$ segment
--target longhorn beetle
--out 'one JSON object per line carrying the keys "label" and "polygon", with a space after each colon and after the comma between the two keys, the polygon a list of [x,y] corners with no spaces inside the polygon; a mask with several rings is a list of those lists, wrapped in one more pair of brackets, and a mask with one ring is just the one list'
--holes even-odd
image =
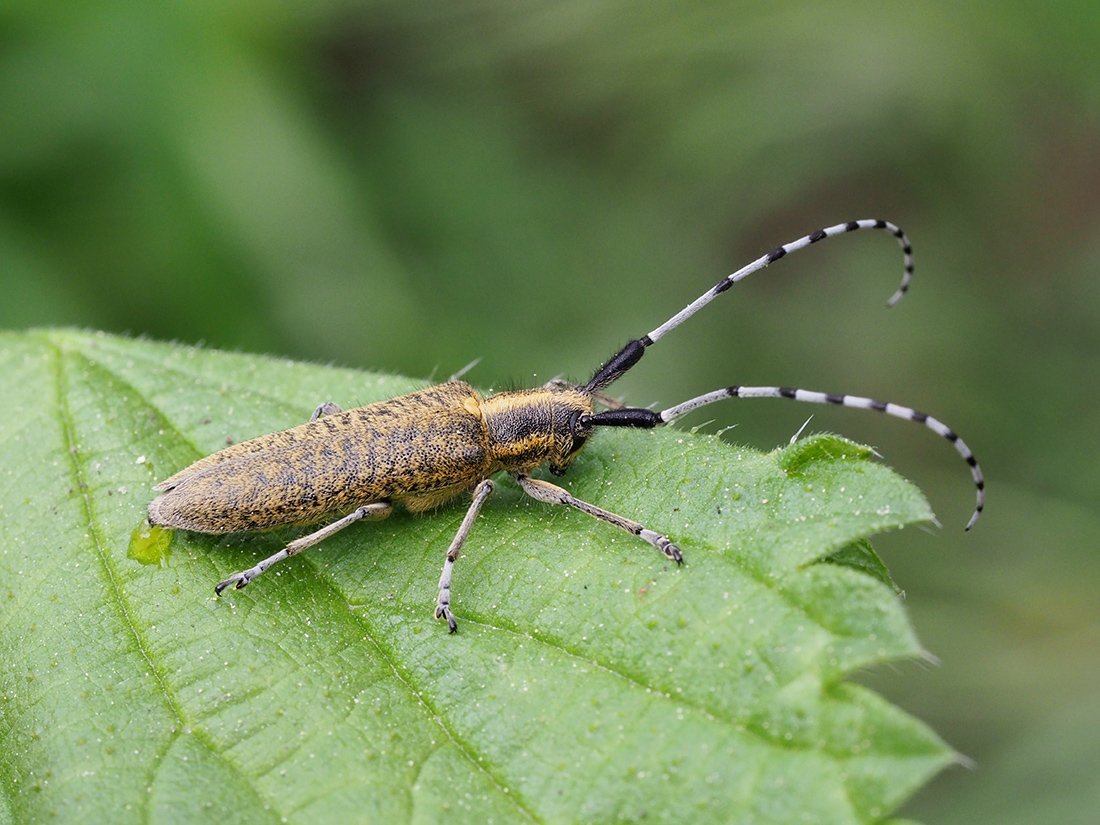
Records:
{"label": "longhorn beetle", "polygon": [[[865,229],[884,229],[896,238],[905,257],[902,283],[887,303],[892,306],[906,294],[914,272],[909,239],[898,226],[882,220],[860,220],[823,228],[777,248],[726,277],[651,332],[626,344],[581,385],[556,380],[538,388],[500,392],[484,398],[465,382],[453,380],[389,400],[344,411],[330,401],[317,407],[308,423],[231,446],[198,461],[155,486],[162,493],[148,505],[150,524],[204,533],[220,534],[315,522],[329,515],[342,517],[290,543],[275,554],[215,585],[217,595],[230,586],[242,588],[273,566],[360,520],[386,518],[397,503],[414,512],[426,511],[472,489],[472,501],[448,549],[439,582],[435,618],[445,619],[452,634],[458,628],[450,605],[453,566],[481,508],[494,489],[493,474],[507,471],[526,494],[544,503],[569,506],[641,538],[679,565],[684,560],[680,549],[669,538],[633,520],[576,498],[563,488],[529,474],[544,463],[555,476],[563,475],[593,432],[600,427],[655,428],[712,402],[730,398],[777,398],[871,410],[921,424],[952,443],[969,467],[976,490],[976,507],[965,529],[973,527],[984,506],[984,480],[974,454],[954,431],[939,420],[913,408],[863,397],[790,388],[730,386],[699,396],[659,412],[613,404],[601,393],[640,361],[648,348],[735,284],[790,253],[830,237]],[[596,401],[609,408],[595,412]]]}

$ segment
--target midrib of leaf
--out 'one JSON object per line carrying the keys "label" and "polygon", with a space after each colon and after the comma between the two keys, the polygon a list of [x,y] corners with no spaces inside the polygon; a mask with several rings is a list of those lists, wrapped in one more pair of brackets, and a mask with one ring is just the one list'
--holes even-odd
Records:
{"label": "midrib of leaf", "polygon": [[[132,638],[140,657],[157,686],[162,699],[174,718],[174,727],[169,738],[150,766],[148,786],[153,788],[161,762],[182,734],[192,738],[229,769],[239,774],[239,768],[213,745],[203,731],[190,723],[174,692],[169,686],[163,666],[156,661],[121,589],[112,563],[105,550],[102,532],[96,518],[94,505],[88,493],[89,481],[84,466],[76,424],[70,412],[65,384],[65,354],[54,342],[49,342],[52,351],[58,416],[61,429],[64,435],[66,451],[70,457],[73,479],[79,494],[94,554],[102,571],[110,602],[115,605],[126,631]],[[143,397],[119,376],[112,374],[117,385],[131,391],[131,400],[144,404]],[[72,353],[70,357],[83,360],[89,366],[99,370],[103,368],[82,354]],[[266,798],[265,803],[277,811],[277,799]],[[150,819],[149,812],[144,812],[144,818]],[[149,409],[163,419],[153,408]]]}
{"label": "midrib of leaf", "polygon": [[95,518],[94,508],[87,491],[88,483],[82,464],[82,459],[74,421],[70,412],[65,389],[65,372],[62,353],[56,346],[52,346],[57,408],[60,425],[71,462],[71,468],[75,487],[78,491],[93,550],[104,577],[110,600],[117,608],[121,619],[159,689],[162,697],[175,718],[178,727],[182,730],[186,725],[182,710],[166,683],[162,673],[150,656],[142,634],[134,622],[129,608],[120,590],[114,569],[105,552],[101,533]]}

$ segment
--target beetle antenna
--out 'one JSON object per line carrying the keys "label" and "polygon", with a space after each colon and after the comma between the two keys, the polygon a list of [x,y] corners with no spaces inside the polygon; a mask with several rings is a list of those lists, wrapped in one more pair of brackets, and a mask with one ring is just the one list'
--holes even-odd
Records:
{"label": "beetle antenna", "polygon": [[705,306],[736,283],[787,255],[827,238],[865,229],[884,229],[896,238],[905,258],[901,284],[886,303],[891,307],[903,298],[908,291],[914,272],[912,249],[907,236],[899,226],[885,220],[867,219],[843,223],[821,229],[778,247],[724,278],[709,290],[672,317],[643,337],[630,342],[598,369],[591,379],[582,387],[582,391],[590,393],[605,388],[618,379],[640,360],[646,348],[683,323]]}
{"label": "beetle antenna", "polygon": [[811,403],[837,405],[851,408],[871,410],[923,425],[951,443],[969,467],[976,490],[976,506],[966,526],[969,531],[978,520],[984,507],[985,489],[983,473],[972,451],[958,434],[943,422],[927,414],[906,406],[859,396],[832,394],[796,388],[730,386],[691,399],[657,413],[649,410],[630,408],[602,412],[582,417],[580,423],[585,426],[619,426],[651,428],[668,423],[679,417],[709,404],[730,398],[782,398]]}
{"label": "beetle antenna", "polygon": [[906,406],[859,396],[833,394],[796,388],[731,386],[726,388],[702,395],[662,411],[659,418],[665,423],[705,405],[728,398],[783,398],[810,403],[838,405],[858,409],[867,409],[923,425],[954,445],[956,450],[969,467],[976,490],[976,501],[975,508],[966,526],[966,530],[970,530],[978,520],[984,507],[984,476],[975,456],[963,439],[945,423],[927,414]]}

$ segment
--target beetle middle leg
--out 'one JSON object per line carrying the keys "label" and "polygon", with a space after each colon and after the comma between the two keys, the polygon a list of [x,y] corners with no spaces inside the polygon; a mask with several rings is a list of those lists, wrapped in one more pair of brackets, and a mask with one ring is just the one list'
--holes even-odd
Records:
{"label": "beetle middle leg", "polygon": [[342,412],[342,408],[333,402],[324,402],[316,407],[310,418],[310,422],[315,421],[324,416]]}
{"label": "beetle middle leg", "polygon": [[517,473],[515,479],[529,496],[545,503],[569,506],[639,537],[660,551],[663,555],[679,564],[683,564],[683,558],[679,547],[665,536],[647,528],[640,523],[608,511],[575,497],[565,489],[547,481],[536,479]]}
{"label": "beetle middle leg", "polygon": [[220,595],[222,591],[231,586],[240,589],[246,586],[255,578],[269,569],[277,563],[316,544],[348,526],[363,519],[379,520],[387,517],[392,513],[393,507],[389,502],[376,502],[360,507],[349,514],[325,526],[314,532],[288,543],[283,549],[263,560],[253,567],[236,573],[216,585],[215,592]]}
{"label": "beetle middle leg", "polygon": [[460,554],[462,547],[483,503],[493,491],[494,485],[490,479],[484,479],[475,488],[472,501],[460,526],[448,549],[445,562],[440,576],[437,603],[434,615],[436,619],[446,619],[451,634],[457,632],[457,625],[450,607],[451,582],[454,563]]}

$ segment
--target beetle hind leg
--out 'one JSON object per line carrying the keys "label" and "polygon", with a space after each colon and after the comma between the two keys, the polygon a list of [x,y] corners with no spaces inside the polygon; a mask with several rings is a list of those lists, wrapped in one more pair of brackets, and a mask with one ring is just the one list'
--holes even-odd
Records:
{"label": "beetle hind leg", "polygon": [[350,525],[364,519],[379,520],[389,516],[393,508],[389,502],[376,502],[358,508],[351,513],[307,535],[288,543],[283,549],[263,560],[251,568],[235,573],[215,586],[215,592],[218,596],[226,589],[232,586],[236,589],[244,588],[255,578],[265,572],[277,563],[308,548]]}

